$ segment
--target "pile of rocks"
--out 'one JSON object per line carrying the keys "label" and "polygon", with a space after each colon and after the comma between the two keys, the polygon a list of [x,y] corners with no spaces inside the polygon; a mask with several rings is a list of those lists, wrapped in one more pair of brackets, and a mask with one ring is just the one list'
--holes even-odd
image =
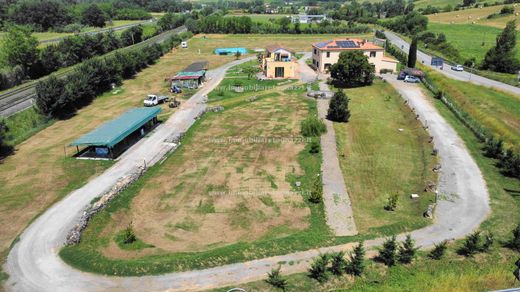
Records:
{"label": "pile of rocks", "polygon": [[206,108],[205,112],[219,112],[224,110],[224,107],[220,105],[217,106],[209,107]]}
{"label": "pile of rocks", "polygon": [[71,245],[78,244],[81,239],[81,234],[83,230],[87,227],[89,221],[92,217],[94,215],[106,207],[108,203],[114,199],[115,197],[143,175],[147,168],[143,166],[139,166],[135,171],[128,175],[118,180],[114,186],[110,190],[103,194],[99,200],[90,206],[86,208],[79,220],[79,221],[69,232],[66,238],[66,244]]}

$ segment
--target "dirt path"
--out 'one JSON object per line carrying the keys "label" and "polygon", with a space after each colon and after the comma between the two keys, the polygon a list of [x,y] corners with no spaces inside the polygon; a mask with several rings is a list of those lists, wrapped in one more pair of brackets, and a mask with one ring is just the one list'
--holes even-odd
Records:
{"label": "dirt path", "polygon": [[[99,192],[125,172],[121,164],[138,162],[141,154],[139,150],[160,149],[164,135],[181,126],[192,110],[200,110],[195,104],[198,97],[193,98],[192,109],[186,105],[176,114],[155,134],[136,147],[136,157],[128,157],[128,162],[122,161],[81,189],[72,193],[41,216],[27,228],[9,255],[6,269],[10,275],[6,290],[23,291],[131,291],[200,290],[264,279],[267,273],[281,261],[294,261],[293,265],[283,265],[282,273],[293,273],[306,271],[309,261],[321,252],[333,250],[347,250],[351,248],[351,244],[311,250],[201,270],[155,276],[133,277],[110,277],[81,272],[70,267],[61,261],[57,253],[72,222],[79,214],[84,206],[94,197],[93,192]],[[427,122],[429,131],[433,137],[441,159],[441,168],[439,187],[440,193],[445,194],[439,202],[435,212],[436,218],[431,226],[411,232],[418,245],[426,248],[445,239],[460,238],[477,228],[490,212],[486,186],[479,169],[465,147],[463,142],[451,127],[440,115],[417,86],[396,81],[394,77],[386,77],[409,102],[419,115],[422,121]],[[367,248],[380,245],[384,238],[366,241]],[[209,83],[202,91],[207,93],[211,87]],[[213,76],[223,76],[222,68],[218,68],[220,73]]]}

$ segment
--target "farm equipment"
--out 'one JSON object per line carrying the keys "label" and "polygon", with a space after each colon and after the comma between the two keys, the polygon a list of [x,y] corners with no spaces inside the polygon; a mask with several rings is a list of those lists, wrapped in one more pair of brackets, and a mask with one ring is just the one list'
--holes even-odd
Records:
{"label": "farm equipment", "polygon": [[180,101],[178,101],[174,96],[173,100],[170,101],[169,106],[171,108],[176,108],[180,105]]}

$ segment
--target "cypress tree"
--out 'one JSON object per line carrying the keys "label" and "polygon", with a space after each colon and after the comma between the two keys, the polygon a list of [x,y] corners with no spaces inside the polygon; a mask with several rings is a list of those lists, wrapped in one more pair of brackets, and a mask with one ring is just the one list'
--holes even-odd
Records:
{"label": "cypress tree", "polygon": [[417,59],[417,37],[414,37],[412,40],[409,50],[408,57],[407,66],[410,68],[415,68],[416,63]]}
{"label": "cypress tree", "polygon": [[347,267],[347,273],[357,276],[361,276],[364,271],[365,265],[364,261],[365,253],[363,242],[359,242],[359,244],[355,247],[353,251],[350,255],[350,260]]}
{"label": "cypress tree", "polygon": [[342,90],[336,92],[332,98],[330,102],[327,117],[329,120],[339,122],[348,122],[350,117],[349,102],[348,98]]}
{"label": "cypress tree", "polygon": [[514,49],[516,45],[516,22],[513,20],[508,22],[502,33],[496,37],[496,45],[487,52],[482,64],[482,68],[498,72],[511,73],[515,73],[520,67],[520,62],[515,58]]}

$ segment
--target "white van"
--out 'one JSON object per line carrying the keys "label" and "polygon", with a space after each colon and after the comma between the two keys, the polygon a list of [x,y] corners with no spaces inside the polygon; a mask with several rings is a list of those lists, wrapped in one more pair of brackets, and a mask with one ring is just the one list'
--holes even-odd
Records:
{"label": "white van", "polygon": [[181,47],[184,48],[188,48],[188,45],[186,41],[182,41],[184,42],[181,42]]}

